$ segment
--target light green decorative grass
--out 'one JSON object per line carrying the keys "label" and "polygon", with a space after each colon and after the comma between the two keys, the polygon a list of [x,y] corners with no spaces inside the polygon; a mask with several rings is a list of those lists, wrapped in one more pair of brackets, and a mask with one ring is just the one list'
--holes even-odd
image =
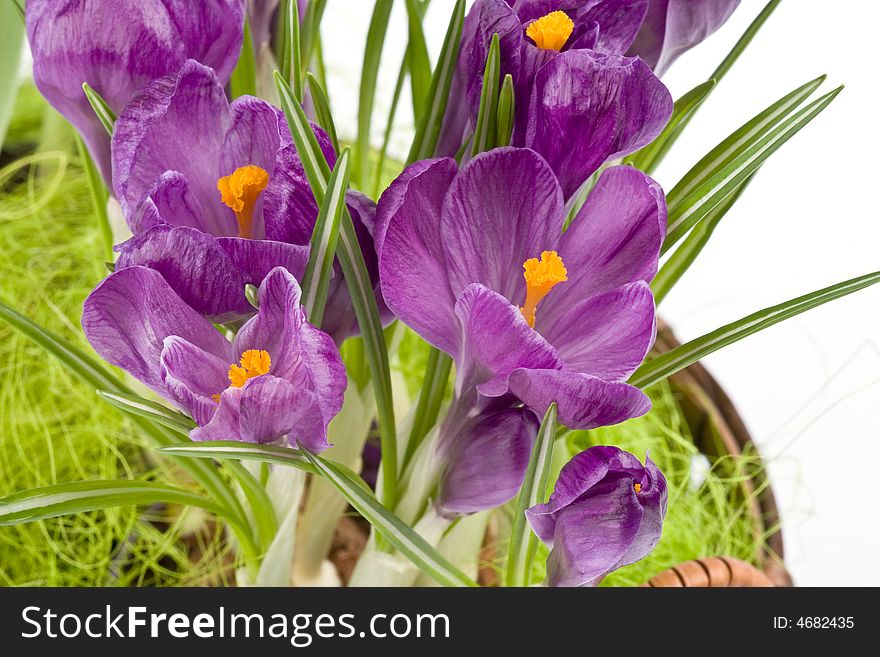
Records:
{"label": "light green decorative grass", "polygon": [[[43,104],[30,86],[20,96],[5,150],[23,156],[36,140],[54,145],[37,159],[20,158],[0,166],[0,298],[34,320],[87,349],[79,325],[83,298],[107,272],[100,256],[102,248],[84,175],[71,151],[57,149],[56,145],[71,144],[70,133],[44,134]],[[142,450],[129,422],[27,339],[0,322],[0,496],[28,488],[75,480],[144,477],[170,480],[168,468],[150,461],[149,450]],[[205,531],[204,522],[177,509],[153,509],[143,512],[127,508],[13,527],[0,527],[0,585],[33,585],[60,586],[212,583],[218,581],[228,555],[218,530]],[[207,555],[198,565],[191,564],[190,551]],[[170,521],[171,532],[159,531]]]}

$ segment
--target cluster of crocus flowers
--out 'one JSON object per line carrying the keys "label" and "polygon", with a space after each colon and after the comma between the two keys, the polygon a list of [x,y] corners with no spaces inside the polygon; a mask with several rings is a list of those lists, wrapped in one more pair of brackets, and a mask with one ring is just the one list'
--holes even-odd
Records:
{"label": "cluster of crocus flowers", "polygon": [[[654,140],[672,115],[672,98],[658,77],[679,55],[723,24],[739,0],[476,0],[464,24],[459,61],[437,151],[447,156],[464,152],[478,111],[485,61],[493,34],[499,35],[502,75],[512,75],[517,106],[511,145],[457,161],[449,157],[419,161],[406,168],[375,204],[359,192],[348,191],[346,201],[378,304],[455,361],[455,395],[438,431],[436,509],[446,520],[500,506],[518,494],[543,414],[555,403],[562,425],[583,430],[616,424],[649,411],[649,397],[627,382],[653,345],[657,325],[651,288],[666,228],[665,196],[655,181],[634,168],[612,164]],[[115,269],[84,302],[83,329],[94,350],[195,420],[191,439],[289,444],[318,452],[328,447],[327,425],[342,407],[347,378],[338,346],[358,329],[340,266],[335,264],[320,330],[309,323],[299,297],[318,208],[283,113],[265,100],[245,95],[230,103],[225,88],[240,53],[246,11],[257,50],[267,50],[278,0],[58,0],[28,0],[27,24],[37,86],[82,134],[118,200],[133,237],[119,245]],[[666,481],[655,465],[613,447],[592,447],[564,466],[548,503],[528,509],[528,522],[551,550],[547,578],[551,585],[595,585],[610,571],[643,557],[658,542],[666,507]],[[118,116],[111,141],[82,92],[83,82],[96,89]],[[567,227],[571,200],[591,177],[595,184]],[[337,157],[325,132],[311,126],[330,167]],[[246,285],[259,286],[257,302],[247,299]]]}

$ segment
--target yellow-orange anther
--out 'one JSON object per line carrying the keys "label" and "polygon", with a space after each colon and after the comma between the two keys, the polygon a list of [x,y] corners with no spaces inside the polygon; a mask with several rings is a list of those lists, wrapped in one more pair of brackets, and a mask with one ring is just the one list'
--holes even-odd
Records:
{"label": "yellow-orange anther", "polygon": [[526,285],[526,296],[524,305],[520,309],[526,320],[533,329],[535,325],[536,311],[539,302],[559,283],[567,281],[567,271],[561,258],[556,251],[543,251],[540,260],[533,258],[525,261],[523,265]]}
{"label": "yellow-orange anther", "polygon": [[526,29],[526,34],[535,44],[539,49],[560,51],[566,43],[574,30],[574,23],[564,11],[554,11],[532,22]]}
{"label": "yellow-orange anther", "polygon": [[634,483],[634,489],[636,493],[640,493],[642,488],[642,485],[639,483]]}
{"label": "yellow-orange anther", "polygon": [[269,175],[265,170],[255,165],[249,165],[236,169],[233,173],[218,180],[217,187],[220,192],[222,202],[235,212],[239,228],[239,237],[251,238],[253,230],[253,216],[256,203],[260,195],[269,183]]}
{"label": "yellow-orange anther", "polygon": [[251,379],[269,372],[271,365],[271,360],[268,352],[263,350],[248,350],[243,353],[240,360],[240,365],[234,364],[230,366],[228,374],[231,386],[234,387],[243,387],[246,382]]}

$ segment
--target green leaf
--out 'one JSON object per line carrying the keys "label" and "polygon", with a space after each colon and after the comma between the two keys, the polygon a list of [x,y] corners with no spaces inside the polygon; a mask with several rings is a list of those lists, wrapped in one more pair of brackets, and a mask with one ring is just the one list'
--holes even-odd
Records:
{"label": "green leaf", "polygon": [[383,141],[378,156],[376,165],[374,170],[372,194],[373,198],[379,198],[383,172],[396,116],[408,68],[408,50],[404,54],[403,58],[401,62],[389,112],[387,117],[383,137]]}
{"label": "green leaf", "polygon": [[726,164],[696,187],[684,198],[679,201],[680,195],[670,193],[668,216],[668,232],[660,254],[665,253],[692,228],[705,217],[760,167],[767,158],[827,107],[844,87],[838,88],[814,101],[785,120],[736,156],[728,159]]}
{"label": "green leaf", "polygon": [[312,473],[318,473],[309,461],[300,450],[278,446],[256,444],[233,441],[205,441],[203,442],[191,442],[157,448],[164,454],[199,459],[234,460],[248,460],[297,468]]}
{"label": "green leaf", "polygon": [[362,190],[367,188],[369,169],[370,135],[379,67],[389,21],[393,0],[376,0],[367,36],[361,78],[359,95],[357,145],[355,153],[355,179]]}
{"label": "green leaf", "polygon": [[411,430],[406,446],[406,450],[401,470],[404,470],[410,462],[419,446],[431,429],[436,423],[444,397],[452,365],[452,359],[446,354],[431,346],[425,368],[425,374],[419,396]]}
{"label": "green leaf", "polygon": [[168,428],[182,436],[188,437],[190,432],[196,425],[190,418],[161,404],[147,400],[137,395],[99,390],[97,394],[113,406],[128,414],[141,417]]}
{"label": "green leaf", "polygon": [[729,196],[710,212],[706,216],[688,235],[659,270],[651,284],[655,299],[655,303],[659,305],[665,297],[692,264],[708,242],[717,226],[730,209],[734,205],[753,178],[755,174],[751,175]]}
{"label": "green leaf", "polygon": [[810,81],[787,94],[741,126],[714,148],[690,169],[668,194],[669,204],[673,205],[681,201],[692,191],[777,126],[803,103],[826,79],[824,75]]}
{"label": "green leaf", "polygon": [[[749,26],[725,58],[708,79],[720,82],[746,49],[766,21],[777,7],[782,0],[771,0]],[[690,121],[714,88],[714,84],[697,103],[679,122],[677,126],[666,135],[662,149],[655,157],[653,167],[657,166],[664,156],[681,135]]]}
{"label": "green leaf", "polygon": [[411,83],[414,116],[417,121],[423,111],[425,100],[428,94],[431,80],[431,66],[424,31],[422,25],[425,8],[424,4],[419,0],[405,0],[408,20],[409,38],[406,54]]}
{"label": "green leaf", "polygon": [[497,32],[492,37],[485,66],[478,114],[475,128],[471,154],[475,155],[494,148],[497,133],[497,116],[500,75],[500,44]]}
{"label": "green leaf", "polygon": [[757,312],[662,354],[642,365],[629,381],[630,384],[642,388],[646,388],[674,374],[713,352],[778,323],[826,303],[863,289],[880,282],[880,272],[875,272],[870,274],[846,281],[808,294]]}
{"label": "green leaf", "polygon": [[675,101],[673,111],[669,121],[658,137],[652,142],[631,156],[631,162],[633,166],[649,174],[653,172],[671,146],[679,127],[688,116],[695,111],[717,83],[714,79],[710,79],[691,90]]}
{"label": "green leaf", "polygon": [[432,157],[435,152],[447,106],[451,86],[458,60],[461,36],[465,13],[465,0],[457,0],[452,14],[438,61],[433,73],[424,111],[417,125],[416,133],[407,159],[408,163]]}
{"label": "green leaf", "polygon": [[104,180],[98,171],[79,133],[75,132],[74,134],[83,168],[86,175],[95,214],[104,245],[104,250],[102,256],[106,261],[112,262],[114,258],[113,248],[114,244],[114,238],[107,211],[107,204],[109,196]]}
{"label": "green leaf", "polygon": [[555,442],[557,422],[557,405],[553,402],[546,412],[533,447],[524,480],[514,508],[512,529],[510,539],[506,577],[506,585],[510,587],[528,586],[537,544],[537,540],[527,522],[525,513],[528,508],[546,502],[553,447]]}
{"label": "green leaf", "polygon": [[282,76],[290,83],[294,96],[299,102],[303,101],[304,82],[303,84],[304,69],[302,58],[302,51],[300,22],[298,0],[284,0],[279,15],[282,19],[281,54],[279,64]]}
{"label": "green leaf", "polygon": [[507,73],[504,78],[499,96],[497,116],[497,129],[496,142],[497,146],[507,146],[510,144],[514,127],[515,115],[515,99],[512,75]]}
{"label": "green leaf", "polygon": [[[94,389],[132,396],[132,391],[97,361],[60,337],[49,331],[0,302],[0,318],[59,360],[68,370]],[[244,522],[245,513],[240,503],[228,484],[218,472],[207,464],[187,459],[181,459],[178,464],[185,469],[202,485],[212,498],[221,503]],[[156,445],[169,445],[180,441],[181,437],[177,433],[144,418],[134,416],[134,420],[140,429],[146,433]]]}
{"label": "green leaf", "polygon": [[112,136],[115,122],[117,117],[108,104],[99,93],[90,87],[87,83],[83,83],[82,88],[92,108],[100,122],[107,132],[107,134]]}
{"label": "green leaf", "polygon": [[330,177],[324,201],[321,206],[311,239],[309,258],[302,280],[302,302],[310,323],[319,328],[322,323],[330,280],[336,255],[340,224],[344,208],[349,180],[350,162],[350,151],[347,147],[341,154]]}
{"label": "green leaf", "polygon": [[122,506],[151,504],[164,502],[177,503],[202,508],[222,517],[227,510],[209,499],[179,488],[150,482],[119,480],[97,480],[93,481],[80,481],[54,485],[18,492],[0,499],[0,527],[31,522],[61,516]]}
{"label": "green leaf", "polygon": [[0,152],[3,145],[7,129],[13,113],[19,81],[19,62],[23,51],[22,46],[25,31],[21,13],[21,7],[16,3],[0,3],[0,61],[2,65],[0,69]]}
{"label": "green leaf", "polygon": [[[373,287],[348,209],[344,207],[337,252],[364,342],[366,357],[372,377],[377,407],[383,463],[381,492],[383,501],[393,508],[396,499],[397,469],[397,443],[390,370],[386,344]],[[283,110],[287,119],[295,145],[314,196],[319,206],[323,204],[329,178],[329,168],[301,107],[292,97],[290,88],[276,71],[275,77]]]}
{"label": "green leaf", "polygon": [[340,148],[338,138],[327,95],[323,87],[315,76],[310,72],[306,74],[318,124],[322,127],[329,137],[335,153],[340,153]]}
{"label": "green leaf", "polygon": [[243,41],[238,61],[229,81],[229,88],[233,99],[246,95],[255,96],[257,92],[256,87],[256,60],[249,18],[246,18],[244,24]]}
{"label": "green leaf", "polygon": [[301,64],[304,69],[307,68],[316,52],[320,41],[320,28],[326,6],[327,0],[309,0],[307,4],[301,27]]}
{"label": "green leaf", "polygon": [[474,587],[478,585],[444,557],[411,528],[379,502],[360,478],[330,461],[325,460],[303,448],[302,453],[308,458],[321,475],[326,478],[357,511],[400,552],[422,571],[439,583],[448,586],[463,586]]}

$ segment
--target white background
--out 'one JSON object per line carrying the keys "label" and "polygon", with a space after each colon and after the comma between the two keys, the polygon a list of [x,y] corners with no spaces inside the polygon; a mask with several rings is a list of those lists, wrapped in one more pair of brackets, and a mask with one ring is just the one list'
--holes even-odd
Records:
{"label": "white background", "polygon": [[[783,2],[689,127],[656,176],[667,190],[708,150],[744,122],[796,86],[827,72],[826,91],[844,82],[848,87],[822,115],[773,155],[718,230],[701,257],[662,306],[662,314],[686,341],[749,313],[842,280],[880,269],[880,215],[874,196],[880,192],[875,43],[880,7],[870,0],[789,0]],[[735,401],[767,459],[783,515],[787,564],[800,585],[879,585],[880,574],[872,563],[880,548],[880,488],[875,463],[880,424],[880,292],[880,285],[800,316],[709,357],[706,363]],[[330,0],[323,28],[333,106],[338,128],[344,137],[354,136],[359,70],[372,4],[361,0]],[[665,79],[675,98],[708,77],[763,5],[763,0],[745,0],[729,22],[706,42],[677,61]],[[397,2],[382,63],[374,140],[379,141],[406,39],[404,2]],[[453,0],[433,0],[426,21],[432,58],[437,58]],[[394,146],[405,154],[411,132],[411,114],[402,113]],[[408,95],[400,103],[404,110],[410,106]]]}

